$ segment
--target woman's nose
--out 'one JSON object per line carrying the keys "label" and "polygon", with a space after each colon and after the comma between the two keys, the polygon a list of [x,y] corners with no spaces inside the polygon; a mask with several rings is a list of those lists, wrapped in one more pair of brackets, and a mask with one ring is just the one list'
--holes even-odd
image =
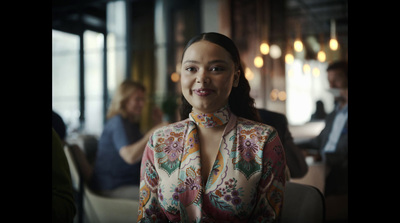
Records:
{"label": "woman's nose", "polygon": [[206,71],[204,70],[199,70],[196,77],[196,82],[199,83],[208,83],[210,80]]}

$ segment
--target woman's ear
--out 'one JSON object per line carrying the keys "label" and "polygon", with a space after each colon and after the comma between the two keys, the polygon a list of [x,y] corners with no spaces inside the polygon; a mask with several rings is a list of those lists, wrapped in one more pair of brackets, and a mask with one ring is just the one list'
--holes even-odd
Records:
{"label": "woman's ear", "polygon": [[237,70],[237,72],[235,72],[234,76],[233,87],[237,87],[239,83],[239,78],[241,74],[240,75],[240,70]]}

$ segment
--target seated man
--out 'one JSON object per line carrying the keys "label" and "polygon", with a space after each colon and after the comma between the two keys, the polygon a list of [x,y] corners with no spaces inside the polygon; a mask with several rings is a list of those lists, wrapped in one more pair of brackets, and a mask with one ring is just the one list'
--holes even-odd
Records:
{"label": "seated man", "polygon": [[317,151],[321,155],[322,159],[326,166],[325,189],[324,193],[326,200],[327,220],[339,217],[336,213],[340,213],[343,218],[347,218],[348,176],[348,75],[347,62],[343,61],[339,61],[331,64],[327,68],[330,90],[335,96],[336,105],[334,111],[329,114],[325,120],[325,126],[318,136],[307,141],[298,144],[298,146],[305,149]]}

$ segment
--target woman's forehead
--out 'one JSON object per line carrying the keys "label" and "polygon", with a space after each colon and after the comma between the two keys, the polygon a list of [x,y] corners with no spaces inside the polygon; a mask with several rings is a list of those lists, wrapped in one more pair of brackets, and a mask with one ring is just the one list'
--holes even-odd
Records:
{"label": "woman's forehead", "polygon": [[184,55],[182,63],[184,63],[188,61],[193,62],[193,61],[197,61],[199,62],[204,60],[211,61],[224,61],[227,63],[233,63],[233,62],[229,53],[222,47],[214,43],[208,41],[202,40],[203,41],[196,42],[189,46],[185,52]]}

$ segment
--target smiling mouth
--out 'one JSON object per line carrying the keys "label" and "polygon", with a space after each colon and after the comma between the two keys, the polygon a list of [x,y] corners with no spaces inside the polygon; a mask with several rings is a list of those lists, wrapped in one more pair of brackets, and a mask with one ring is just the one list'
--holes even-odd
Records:
{"label": "smiling mouth", "polygon": [[215,91],[211,89],[196,89],[192,91],[194,92],[194,93],[199,96],[207,96],[213,93]]}

